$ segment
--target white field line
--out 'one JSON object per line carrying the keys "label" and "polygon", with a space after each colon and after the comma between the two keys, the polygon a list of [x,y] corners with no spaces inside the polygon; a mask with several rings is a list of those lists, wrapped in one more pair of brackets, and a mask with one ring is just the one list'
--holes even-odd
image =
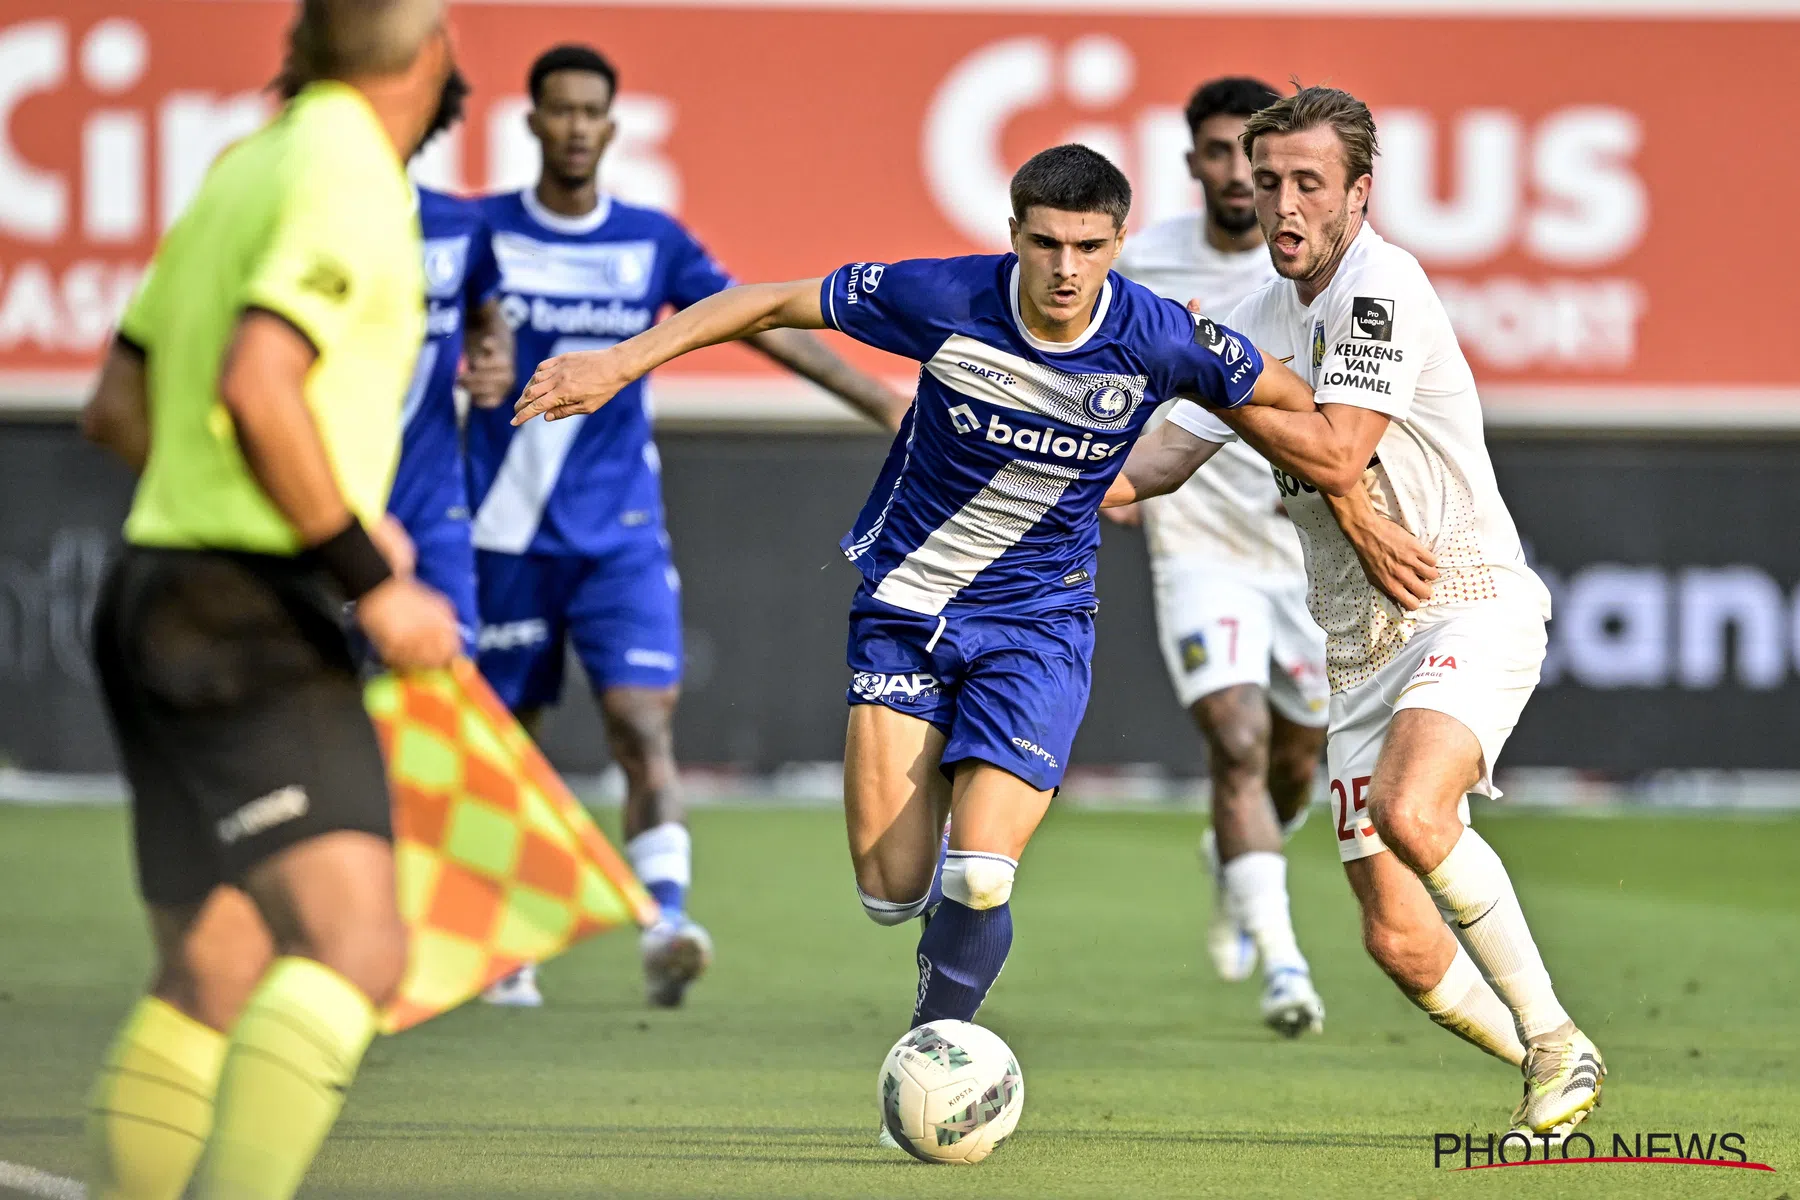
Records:
{"label": "white field line", "polygon": [[0,1160],[0,1187],[49,1200],[85,1200],[87,1193],[84,1185],[77,1180],[60,1176],[28,1166]]}

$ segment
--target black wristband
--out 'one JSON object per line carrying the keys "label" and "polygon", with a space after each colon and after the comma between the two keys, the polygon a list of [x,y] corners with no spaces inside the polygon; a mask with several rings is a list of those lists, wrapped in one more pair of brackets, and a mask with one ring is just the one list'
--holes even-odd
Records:
{"label": "black wristband", "polygon": [[358,519],[353,516],[344,529],[311,549],[322,567],[341,585],[347,600],[356,601],[392,576],[392,571]]}

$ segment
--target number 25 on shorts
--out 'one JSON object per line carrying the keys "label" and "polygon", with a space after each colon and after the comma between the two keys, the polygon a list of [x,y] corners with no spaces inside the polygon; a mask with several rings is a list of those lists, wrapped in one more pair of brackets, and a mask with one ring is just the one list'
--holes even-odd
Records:
{"label": "number 25 on shorts", "polygon": [[1372,776],[1363,776],[1350,779],[1348,788],[1343,780],[1332,779],[1330,790],[1337,837],[1340,842],[1351,840],[1355,837],[1367,805],[1367,792]]}

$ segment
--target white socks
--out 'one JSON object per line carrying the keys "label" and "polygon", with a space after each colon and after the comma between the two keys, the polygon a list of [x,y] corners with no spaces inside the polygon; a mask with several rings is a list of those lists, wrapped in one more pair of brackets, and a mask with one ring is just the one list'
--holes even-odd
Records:
{"label": "white socks", "polygon": [[658,883],[671,883],[684,890],[691,885],[691,836],[685,825],[677,822],[666,822],[650,828],[630,839],[626,845],[627,855],[638,878],[649,888]]}
{"label": "white socks", "polygon": [[1284,844],[1288,841],[1306,824],[1313,806],[1309,803],[1302,806],[1297,813],[1286,821],[1281,823],[1281,831]]}
{"label": "white socks", "polygon": [[1455,846],[1436,869],[1421,877],[1444,918],[1496,994],[1511,1010],[1520,1040],[1527,1045],[1571,1022],[1559,1003],[1504,866],[1490,846],[1471,828],[1465,828]]}
{"label": "white socks", "polygon": [[1242,854],[1223,864],[1221,871],[1222,889],[1228,913],[1254,940],[1263,961],[1265,975],[1286,969],[1309,971],[1308,965],[1298,948],[1291,921],[1286,882],[1287,862],[1280,853],[1253,851]]}
{"label": "white socks", "polygon": [[1472,960],[1459,943],[1454,957],[1441,980],[1425,994],[1410,997],[1434,1022],[1481,1049],[1515,1066],[1522,1065],[1525,1051],[1516,1033],[1512,1012],[1483,978]]}

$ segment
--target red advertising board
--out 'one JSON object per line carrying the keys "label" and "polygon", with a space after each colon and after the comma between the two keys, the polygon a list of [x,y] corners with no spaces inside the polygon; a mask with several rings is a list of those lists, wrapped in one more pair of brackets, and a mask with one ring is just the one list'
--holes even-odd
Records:
{"label": "red advertising board", "polygon": [[[620,136],[602,169],[611,191],[677,211],[741,279],[818,275],[844,261],[1003,249],[1008,173],[1037,147],[1079,139],[1115,157],[1137,186],[1134,226],[1194,209],[1180,106],[1198,81],[1227,72],[1335,83],[1369,100],[1381,129],[1372,217],[1381,232],[1418,253],[1450,307],[1497,423],[1800,426],[1800,357],[1775,352],[1794,337],[1800,246],[1787,232],[1800,166],[1790,142],[1800,123],[1800,20],[1740,14],[1553,16],[1439,5],[1428,15],[1358,15],[1254,5],[1038,11],[959,8],[601,6],[462,2],[452,7],[461,59],[476,88],[468,122],[424,157],[421,176],[470,190],[524,185],[536,172],[536,152],[522,126],[524,71],[535,53],[558,41],[590,41],[621,67]],[[0,395],[65,396],[79,387],[159,232],[186,201],[216,150],[263,120],[291,4],[260,0],[8,0],[0,9]],[[662,393],[679,401],[786,401],[798,394],[745,351],[716,351],[669,369]],[[860,349],[861,361],[898,376],[906,365]]]}

